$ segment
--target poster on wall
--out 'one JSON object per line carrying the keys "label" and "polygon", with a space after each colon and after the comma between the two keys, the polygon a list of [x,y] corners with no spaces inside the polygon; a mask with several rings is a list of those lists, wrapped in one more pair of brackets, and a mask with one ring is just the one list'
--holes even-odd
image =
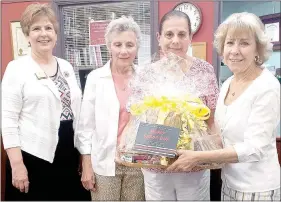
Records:
{"label": "poster on wall", "polygon": [[31,50],[30,46],[27,41],[25,36],[24,35],[22,31],[22,29],[20,25],[20,22],[16,21],[12,22],[11,21],[10,27],[11,25],[11,35],[13,54],[13,58],[16,59],[22,56],[28,55],[29,54]]}
{"label": "poster on wall", "polygon": [[99,21],[90,20],[89,25],[90,44],[91,46],[96,45],[105,45],[105,39],[104,37],[106,28],[108,25],[110,21],[109,20]]}
{"label": "poster on wall", "polygon": [[105,32],[107,27],[110,22],[110,20],[106,20],[98,21],[90,20],[89,23],[89,45],[90,49],[91,57],[90,61],[97,67],[101,67],[102,66],[107,62],[108,58],[108,54],[105,41],[105,36],[104,38]]}

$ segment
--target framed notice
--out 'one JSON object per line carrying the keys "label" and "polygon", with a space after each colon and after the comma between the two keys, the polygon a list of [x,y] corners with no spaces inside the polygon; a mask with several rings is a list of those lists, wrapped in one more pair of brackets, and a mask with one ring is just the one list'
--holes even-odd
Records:
{"label": "framed notice", "polygon": [[265,31],[268,36],[273,44],[273,50],[278,51],[276,50],[280,50],[280,17],[281,17],[280,13],[275,13],[277,14],[273,14],[262,16],[260,16],[260,18],[264,24],[265,28]]}
{"label": "framed notice", "polygon": [[104,20],[98,21],[90,20],[89,23],[89,47],[93,55],[92,54],[91,62],[94,63],[95,67],[102,67],[108,60],[108,52],[106,47],[105,36],[106,29],[108,25],[110,22],[110,20]]}
{"label": "framed notice", "polygon": [[22,31],[22,29],[20,25],[20,22],[16,21],[12,21],[10,24],[11,30],[11,38],[13,54],[13,58],[16,59],[19,57],[24,56],[30,53],[30,47]]}
{"label": "framed notice", "polygon": [[202,59],[206,61],[206,57],[207,49],[206,44],[208,43],[204,42],[193,42],[192,45],[192,56],[194,56],[194,57]]}

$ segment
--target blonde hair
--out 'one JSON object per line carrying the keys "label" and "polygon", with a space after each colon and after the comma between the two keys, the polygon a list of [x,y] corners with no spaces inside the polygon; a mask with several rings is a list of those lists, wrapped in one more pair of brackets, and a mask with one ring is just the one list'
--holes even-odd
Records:
{"label": "blonde hair", "polygon": [[136,39],[138,48],[139,47],[141,39],[141,33],[139,25],[135,22],[133,18],[131,17],[122,16],[120,18],[112,20],[108,25],[106,29],[105,36],[105,41],[108,48],[110,47],[111,39],[111,34],[114,32],[119,32],[132,31],[135,33],[137,40]]}
{"label": "blonde hair", "polygon": [[244,33],[252,33],[255,38],[257,46],[258,57],[255,61],[257,65],[261,65],[268,60],[272,52],[273,45],[270,41],[269,37],[266,35],[264,25],[258,16],[252,13],[243,12],[241,13],[235,13],[229,16],[224,22],[220,24],[215,33],[214,38],[214,47],[216,48],[219,55],[223,55],[224,47],[225,40],[228,33],[231,32],[235,34]]}
{"label": "blonde hair", "polygon": [[28,36],[29,34],[31,25],[32,25],[37,17],[41,17],[44,16],[48,17],[48,18],[53,25],[54,27],[55,32],[58,33],[58,29],[59,27],[56,16],[53,10],[49,4],[45,4],[36,3],[32,4],[31,4],[26,8],[21,17],[20,25],[21,25],[24,35]]}

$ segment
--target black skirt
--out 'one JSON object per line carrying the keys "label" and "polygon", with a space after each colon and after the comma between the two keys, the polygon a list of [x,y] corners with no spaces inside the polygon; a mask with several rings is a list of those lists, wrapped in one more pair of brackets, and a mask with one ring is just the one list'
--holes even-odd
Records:
{"label": "black skirt", "polygon": [[89,201],[91,200],[90,192],[85,190],[82,185],[78,171],[79,167],[79,152],[74,147],[74,133],[71,121],[62,121],[60,125],[59,134],[59,140],[55,154],[54,163],[50,163],[26,152],[22,151],[23,161],[27,169],[30,186],[28,193],[22,193],[12,185],[12,180],[11,169],[9,160],[7,160],[6,167],[6,181],[5,200],[12,201],[31,201],[35,200],[40,201]]}

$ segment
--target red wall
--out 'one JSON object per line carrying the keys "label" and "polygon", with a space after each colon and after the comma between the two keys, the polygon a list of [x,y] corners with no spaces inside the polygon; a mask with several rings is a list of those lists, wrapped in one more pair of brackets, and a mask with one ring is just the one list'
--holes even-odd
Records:
{"label": "red wall", "polygon": [[2,15],[1,17],[2,21],[1,23],[2,27],[1,32],[2,30],[2,36],[1,42],[2,54],[1,73],[2,71],[1,79],[8,63],[12,60],[13,60],[12,46],[11,35],[10,22],[13,21],[20,21],[21,15],[25,9],[29,4],[38,2],[43,3],[45,3],[49,1],[47,0],[45,2],[41,1],[27,2],[22,1],[17,3],[1,2],[1,11]]}
{"label": "red wall", "polygon": [[[207,42],[207,61],[212,64],[212,53],[213,45],[212,47],[214,29],[213,31],[214,23],[214,2],[195,2],[196,5],[201,9],[202,15],[203,20],[200,28],[197,33],[193,36],[193,38],[192,42]],[[181,1],[159,1],[159,22],[163,15],[175,7]]]}

